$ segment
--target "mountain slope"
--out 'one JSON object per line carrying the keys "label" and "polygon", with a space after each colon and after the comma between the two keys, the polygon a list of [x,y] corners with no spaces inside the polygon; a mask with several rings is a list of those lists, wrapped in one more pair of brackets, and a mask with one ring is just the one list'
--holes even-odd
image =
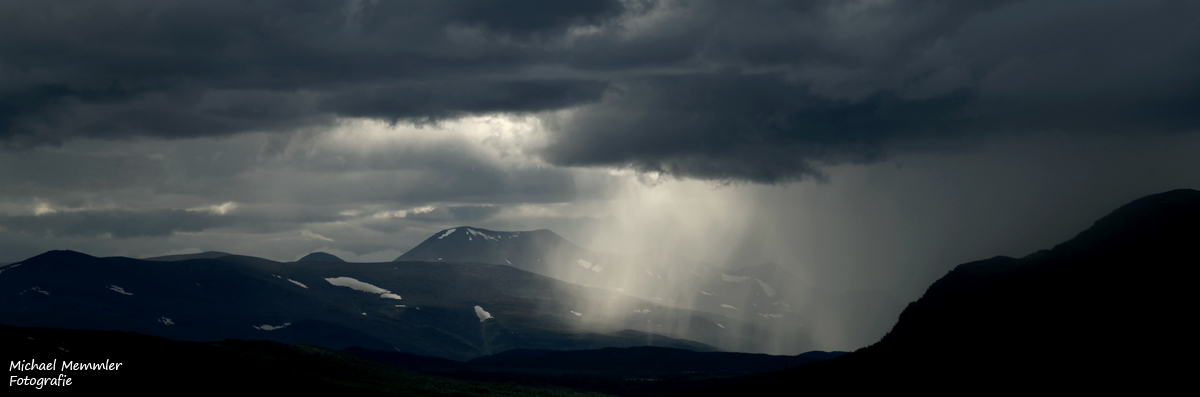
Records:
{"label": "mountain slope", "polygon": [[960,265],[933,284],[923,296],[906,308],[890,333],[874,345],[836,359],[733,386],[740,392],[764,391],[798,382],[841,391],[915,389],[945,393],[1026,390],[1030,387],[1063,391],[1127,389],[1143,393],[1179,385],[1189,378],[1176,358],[1193,356],[1197,350],[1188,324],[1196,303],[1191,269],[1200,262],[1195,246],[1200,239],[1200,191],[1178,190],[1137,199],[1097,221],[1093,226],[1065,243],[1020,259],[999,257]]}
{"label": "mountain slope", "polygon": [[862,346],[877,339],[891,325],[878,320],[891,318],[903,308],[888,295],[871,291],[835,292],[824,290],[796,276],[783,267],[775,264],[764,264],[727,269],[658,252],[627,256],[591,252],[548,230],[509,232],[461,226],[436,232],[420,244],[399,257],[396,261],[474,262],[506,265],[576,284],[607,289],[665,305],[717,314],[722,317],[721,327],[747,336],[742,346],[721,346],[732,350],[776,354],[794,354],[819,348],[832,349]]}
{"label": "mountain slope", "polygon": [[577,284],[601,286],[604,279],[600,274],[609,263],[602,263],[601,256],[576,245],[549,230],[502,232],[472,227],[461,226],[438,232],[399,257],[394,261],[426,261],[471,262],[507,265]]}
{"label": "mountain slope", "polygon": [[743,346],[755,333],[740,335],[722,329],[720,316],[663,306],[609,291],[575,285],[506,266],[439,262],[347,263],[315,262],[281,263],[253,257],[230,255],[214,259],[196,259],[168,262],[120,258],[98,258],[71,251],[53,251],[0,269],[0,321],[10,325],[82,329],[128,331],[180,340],[263,339],[287,343],[304,343],[338,349],[357,346],[463,360],[511,349],[578,349],[651,345],[706,351],[723,346]]}

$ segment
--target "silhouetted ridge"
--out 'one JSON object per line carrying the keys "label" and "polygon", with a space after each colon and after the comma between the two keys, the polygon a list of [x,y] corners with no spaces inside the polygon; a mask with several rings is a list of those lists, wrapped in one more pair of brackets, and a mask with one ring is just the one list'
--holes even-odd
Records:
{"label": "silhouetted ridge", "polygon": [[322,252],[313,252],[297,260],[297,262],[326,262],[345,263],[345,261],[338,257],[334,255]]}
{"label": "silhouetted ridge", "polygon": [[[282,263],[250,256],[228,255],[219,258],[161,262],[121,257],[98,258],[71,251],[51,251],[0,270],[0,323],[19,326],[129,331],[178,340],[209,341],[226,339],[265,340],[341,349],[353,346],[463,360],[514,348],[571,350],[585,348],[650,345],[709,351],[717,349],[707,343],[730,343],[713,330],[715,315],[658,305],[608,291],[586,288],[507,266],[457,263],[406,262],[386,265],[325,262]],[[638,313],[621,311],[609,314],[587,310],[602,321],[587,323],[574,312],[594,301],[612,302],[645,310]],[[688,319],[688,326],[661,336],[654,325],[681,318]],[[482,323],[476,307],[489,311],[493,317]]]}
{"label": "silhouetted ridge", "polygon": [[69,250],[52,250],[28,259],[22,262],[48,261],[52,261],[87,260],[97,259],[99,258],[86,254]]}
{"label": "silhouetted ridge", "polygon": [[1060,252],[1069,252],[1091,249],[1102,251],[1121,250],[1152,249],[1157,246],[1168,246],[1189,242],[1188,238],[1200,225],[1200,191],[1188,189],[1180,189],[1140,198],[1121,207],[1097,221],[1091,227],[1070,240],[1055,247],[1053,251]]}
{"label": "silhouetted ridge", "polygon": [[1182,385],[1189,377],[1176,358],[1193,356],[1197,351],[1189,326],[1195,303],[1192,269],[1199,262],[1195,245],[1200,239],[1200,191],[1177,190],[1141,198],[1117,209],[1066,243],[1019,259],[1000,257],[959,265],[929,287],[920,299],[908,305],[891,331],[879,343],[835,359],[711,392],[714,396],[734,392],[750,395],[802,383],[813,390],[846,392],[918,390],[946,394],[976,394],[980,391],[1070,390],[1074,392],[1087,391],[1137,390],[1139,394],[1156,394]]}
{"label": "silhouetted ridge", "polygon": [[199,259],[214,259],[232,255],[228,253],[217,251],[208,251],[194,254],[187,254],[171,255],[148,258],[143,260],[156,261],[177,261]]}

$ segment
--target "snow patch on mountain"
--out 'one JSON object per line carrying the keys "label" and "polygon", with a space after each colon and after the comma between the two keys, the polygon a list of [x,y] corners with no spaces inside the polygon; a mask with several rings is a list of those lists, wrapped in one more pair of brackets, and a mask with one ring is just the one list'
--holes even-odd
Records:
{"label": "snow patch on mountain", "polygon": [[121,287],[114,285],[110,285],[107,289],[126,295],[133,295],[133,294],[126,291]]}
{"label": "snow patch on mountain", "polygon": [[467,231],[470,235],[481,237],[487,240],[493,241],[497,241],[500,239],[498,238],[479,231],[472,229],[468,228]]}
{"label": "snow patch on mountain", "polygon": [[270,331],[285,328],[291,324],[289,323],[284,323],[283,325],[277,326],[273,326],[265,324],[261,326],[254,326],[253,328],[265,331]]}
{"label": "snow patch on mountain", "polygon": [[577,316],[582,316],[582,313],[573,311],[569,311],[573,314]]}
{"label": "snow patch on mountain", "polygon": [[477,304],[474,308],[476,314],[480,320],[482,322],[490,318],[494,318],[480,306]]}
{"label": "snow patch on mountain", "polygon": [[397,299],[402,299],[399,295],[394,294],[387,290],[358,280],[350,277],[338,277],[334,278],[326,278],[324,279],[332,285],[346,287],[365,292],[379,294],[384,298]]}
{"label": "snow patch on mountain", "polygon": [[438,237],[439,240],[444,238],[455,232],[458,229],[453,228],[448,230],[445,233]]}
{"label": "snow patch on mountain", "polygon": [[743,282],[749,279],[749,277],[738,276],[734,276],[726,274],[723,273],[721,276],[723,281],[728,282]]}
{"label": "snow patch on mountain", "polygon": [[772,319],[778,319],[783,317],[783,315],[781,314],[769,314],[757,313],[761,316],[765,318]]}
{"label": "snow patch on mountain", "polygon": [[160,317],[157,321],[165,325],[174,325],[174,322],[169,318],[164,317]]}
{"label": "snow patch on mountain", "polygon": [[591,262],[582,259],[578,259],[576,263],[586,269],[591,269],[593,265]]}
{"label": "snow patch on mountain", "polygon": [[50,295],[50,293],[44,290],[43,290],[36,286],[34,286],[29,289],[21,291],[18,295],[23,295],[25,292],[32,291],[41,293],[45,295]]}
{"label": "snow patch on mountain", "polygon": [[766,294],[770,297],[774,297],[776,293],[776,291],[766,283],[760,280],[756,279],[754,279],[760,286]]}
{"label": "snow patch on mountain", "polygon": [[741,310],[733,306],[726,304],[722,304],[721,307],[736,310]]}
{"label": "snow patch on mountain", "polygon": [[308,287],[304,284],[300,282],[289,278],[288,281],[289,281],[303,288],[307,289]]}

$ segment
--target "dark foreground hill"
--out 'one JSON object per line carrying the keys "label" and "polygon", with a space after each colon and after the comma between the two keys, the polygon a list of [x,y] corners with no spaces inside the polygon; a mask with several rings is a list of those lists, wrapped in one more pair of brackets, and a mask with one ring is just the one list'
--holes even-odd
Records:
{"label": "dark foreground hill", "polygon": [[930,287],[921,299],[908,305],[891,331],[878,343],[839,358],[710,391],[714,396],[733,392],[752,395],[803,383],[811,390],[849,392],[905,390],[939,394],[977,394],[990,391],[1029,392],[1133,391],[1141,394],[1167,391],[1190,380],[1190,360],[1197,351],[1191,322],[1196,306],[1193,270],[1200,262],[1200,191],[1178,190],[1141,198],[1117,209],[1068,242],[1020,259],[1000,257],[960,265]]}
{"label": "dark foreground hill", "polygon": [[[263,341],[184,342],[125,332],[25,328],[0,325],[0,344],[5,348],[0,353],[6,366],[13,362],[39,365],[49,362],[54,368],[18,370],[10,368],[7,374],[23,380],[6,386],[6,395],[80,395],[120,393],[124,395],[230,393],[253,395],[357,395],[446,396],[578,396],[595,394],[550,386],[531,387],[507,383],[491,383],[441,377],[397,368],[319,347]],[[104,364],[104,369],[66,368],[67,363]],[[55,381],[38,381],[49,377]]]}
{"label": "dark foreground hill", "polygon": [[662,395],[726,384],[757,374],[824,360],[841,354],[836,352],[812,352],[797,356],[774,356],[739,353],[703,353],[677,349],[646,347],[569,351],[515,350],[466,362],[401,353],[352,348],[340,352],[308,345],[291,345],[268,341],[227,340],[216,342],[184,342],[125,332],[16,327],[0,325],[0,359],[17,363],[18,369],[10,366],[9,375],[21,379],[8,387],[18,395],[39,393],[81,395],[115,391],[137,395],[170,392],[264,394],[274,395],[330,393],[361,395],[445,396],[579,396],[603,393],[632,396]]}
{"label": "dark foreground hill", "polygon": [[845,352],[825,352],[815,351],[793,356],[722,352],[697,352],[686,350],[656,347],[632,347],[587,350],[561,351],[516,349],[463,362],[426,357],[404,353],[388,352],[357,348],[346,349],[344,352],[390,365],[459,379],[515,383],[529,385],[551,385],[628,396],[650,396],[700,390],[731,383],[753,376],[808,364],[839,356]]}

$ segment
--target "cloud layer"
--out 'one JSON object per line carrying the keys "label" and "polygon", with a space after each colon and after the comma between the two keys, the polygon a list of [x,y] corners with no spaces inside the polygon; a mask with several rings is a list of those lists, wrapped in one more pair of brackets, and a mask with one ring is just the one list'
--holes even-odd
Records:
{"label": "cloud layer", "polygon": [[1042,131],[1146,133],[1196,131],[1200,124],[1200,26],[1200,4],[1184,1],[898,1],[876,0],[785,2],[761,1],[383,2],[357,1],[172,2],[148,1],[54,3],[10,1],[0,7],[0,146],[25,149],[83,138],[119,139],[143,137],[178,139],[262,131],[291,132],[325,128],[349,116],[421,124],[499,112],[542,116],[548,139],[535,153],[554,165],[622,167],[642,172],[703,179],[774,183],[820,175],[826,165],[872,162],[937,141],[1000,133]]}
{"label": "cloud layer", "polygon": [[[0,0],[0,265],[59,248],[95,254],[146,257],[214,250],[287,261],[321,250],[351,261],[389,261],[442,229],[467,225],[496,230],[550,229],[579,244],[599,252],[659,254],[731,268],[775,262],[811,282],[837,291],[882,290],[909,301],[956,264],[998,255],[1021,256],[1063,241],[1115,207],[1140,196],[1200,185],[1200,2],[1180,0],[811,0],[658,0],[386,1],[364,0],[54,1]],[[888,325],[897,313],[878,313]]]}

